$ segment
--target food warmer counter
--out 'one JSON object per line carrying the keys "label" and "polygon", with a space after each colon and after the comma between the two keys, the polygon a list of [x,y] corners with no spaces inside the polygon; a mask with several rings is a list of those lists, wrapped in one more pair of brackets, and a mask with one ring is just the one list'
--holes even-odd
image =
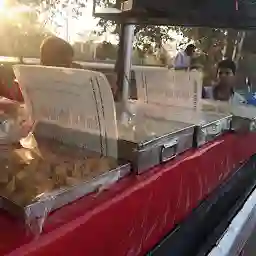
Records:
{"label": "food warmer counter", "polygon": [[138,101],[129,101],[129,110],[131,114],[140,118],[142,117],[162,119],[177,122],[181,122],[193,125],[196,127],[194,146],[201,146],[206,143],[212,140],[230,130],[231,127],[232,115],[229,113],[212,112],[200,110],[196,110],[188,108],[171,106],[162,106],[158,104],[148,104],[142,103]]}
{"label": "food warmer counter", "polygon": [[[36,235],[41,233],[46,219],[51,212],[97,190],[103,190],[130,173],[131,169],[129,161],[119,161],[116,156],[117,140],[115,136],[115,125],[114,118],[110,118],[111,122],[104,122],[102,115],[114,117],[112,102],[105,98],[99,103],[99,93],[92,97],[94,87],[84,87],[84,81],[89,80],[96,75],[95,72],[71,70],[60,68],[46,68],[38,66],[26,66],[22,65],[15,67],[16,74],[21,82],[27,109],[23,111],[35,121],[30,134],[25,138],[19,139],[19,125],[23,120],[21,114],[11,115],[2,115],[1,130],[1,144],[0,165],[1,169],[0,182],[1,207],[13,215],[21,218],[29,229]],[[52,97],[51,101],[46,101],[50,91]],[[87,111],[84,111],[83,102],[87,102]],[[104,105],[104,100],[110,103]],[[112,95],[111,91],[106,96]],[[101,113],[98,112],[101,107]]]}
{"label": "food warmer counter", "polygon": [[231,127],[233,131],[240,132],[252,131],[256,131],[256,109],[254,106],[242,105],[235,105],[224,102],[218,101],[206,100],[202,100],[202,108],[207,111],[210,111],[223,114],[224,113],[228,114],[228,113],[232,115],[232,123]]}
{"label": "food warmer counter", "polygon": [[41,232],[43,227],[43,223],[48,214],[57,209],[99,189],[101,190],[109,186],[130,173],[130,164],[122,162],[110,157],[104,157],[97,153],[88,151],[74,147],[68,146],[52,140],[42,139],[37,139],[37,143],[36,147],[28,149],[17,145],[7,149],[4,154],[1,154],[0,161],[1,170],[0,181],[1,207],[13,215],[22,219],[30,230],[37,234]]}
{"label": "food warmer counter", "polygon": [[[120,256],[130,255],[139,256],[144,255],[179,224],[190,215],[193,210],[210,194],[221,184],[238,169],[241,163],[247,161],[256,151],[256,138],[254,133],[238,134],[234,133],[225,135],[197,149],[188,151],[174,160],[158,166],[139,176],[130,175],[101,193],[89,195],[50,214],[46,220],[43,233],[36,239],[27,236],[23,228],[16,219],[11,218],[8,214],[1,212],[0,217],[1,230],[0,235],[1,244],[0,255],[15,255],[33,256],[58,254],[64,256],[74,254],[78,256],[85,254],[99,256],[103,255]],[[188,235],[191,239],[193,230],[189,229]],[[210,218],[205,219],[199,215],[198,217],[206,222]],[[216,212],[220,211],[217,206]]]}
{"label": "food warmer counter", "polygon": [[119,133],[118,146],[118,152],[120,159],[125,159],[131,161],[136,172],[141,173],[155,166],[166,162],[173,159],[178,155],[193,147],[193,141],[195,129],[194,125],[187,124],[182,122],[170,121],[158,118],[143,116],[135,116],[126,124],[120,122],[118,129]]}

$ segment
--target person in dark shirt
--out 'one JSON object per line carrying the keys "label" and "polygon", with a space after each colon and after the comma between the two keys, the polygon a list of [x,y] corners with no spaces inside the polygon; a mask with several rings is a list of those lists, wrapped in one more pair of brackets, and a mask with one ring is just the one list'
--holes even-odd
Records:
{"label": "person in dark shirt", "polygon": [[[83,67],[77,63],[73,63],[74,50],[70,44],[64,40],[60,38],[54,36],[50,36],[43,41],[40,48],[40,64],[46,66],[50,66],[72,68],[80,69]],[[19,102],[24,102],[24,100],[17,81],[16,80],[12,69],[8,69],[4,66],[0,66],[0,96]],[[19,63],[22,64],[24,63]]]}
{"label": "person in dark shirt", "polygon": [[58,37],[54,36],[49,36],[51,37],[46,38],[41,45],[40,50],[40,61],[41,65],[48,66],[62,67],[71,68],[82,68],[82,66],[81,65],[77,63],[73,63],[74,51],[71,45],[66,41]]}
{"label": "person in dark shirt", "polygon": [[[63,67],[68,68],[81,69],[83,68],[80,64],[73,62],[74,51],[72,47],[69,43],[62,39],[54,36],[53,36],[46,38],[43,42],[41,46],[41,54],[40,59],[41,65],[48,66]],[[106,75],[110,84],[114,97],[115,95],[117,90],[116,81],[116,77],[115,73],[110,75]]]}

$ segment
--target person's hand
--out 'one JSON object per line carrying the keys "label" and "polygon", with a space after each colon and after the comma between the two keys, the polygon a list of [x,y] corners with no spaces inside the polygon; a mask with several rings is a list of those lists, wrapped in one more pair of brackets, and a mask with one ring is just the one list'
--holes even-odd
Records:
{"label": "person's hand", "polygon": [[9,128],[3,133],[6,133],[6,138],[4,135],[2,142],[0,142],[0,144],[18,142],[21,138],[25,138],[29,133],[33,129],[34,123],[31,119],[29,114],[28,111],[25,106],[13,101],[7,99],[1,98],[0,101],[0,117],[3,121],[8,123],[4,124],[3,122],[3,129],[4,127]]}

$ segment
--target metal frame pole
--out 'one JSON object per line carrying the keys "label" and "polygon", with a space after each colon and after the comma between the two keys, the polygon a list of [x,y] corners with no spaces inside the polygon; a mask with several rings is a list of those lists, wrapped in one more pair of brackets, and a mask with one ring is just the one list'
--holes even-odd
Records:
{"label": "metal frame pole", "polygon": [[134,25],[129,24],[125,23],[126,24],[121,24],[120,35],[120,39],[118,53],[118,57],[115,70],[116,70],[118,78],[119,95],[122,102],[123,102],[125,106],[130,96],[129,90],[130,82],[130,78],[132,59],[133,42],[134,38]]}
{"label": "metal frame pole", "polygon": [[134,36],[134,32],[135,26],[130,24],[124,24],[124,31],[123,29],[124,37],[123,60],[122,59],[123,64],[123,68],[122,95],[122,102],[127,106],[127,102],[130,97],[130,82],[131,72],[132,58],[133,46]]}
{"label": "metal frame pole", "polygon": [[120,36],[120,40],[119,45],[118,56],[115,69],[117,73],[117,82],[119,90],[119,94],[122,105],[122,109],[121,122],[126,123],[127,123],[131,116],[128,105],[128,101],[130,97],[130,79],[132,59],[132,55],[134,35],[134,30],[135,26],[127,23],[123,23],[122,25],[121,23]]}

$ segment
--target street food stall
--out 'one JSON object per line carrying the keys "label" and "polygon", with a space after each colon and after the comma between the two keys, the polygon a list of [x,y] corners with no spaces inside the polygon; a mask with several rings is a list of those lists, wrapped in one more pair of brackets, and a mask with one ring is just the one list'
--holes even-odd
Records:
{"label": "street food stall", "polygon": [[[206,255],[227,226],[227,222],[237,213],[255,186],[256,109],[201,100],[202,75],[200,70],[182,70],[139,68],[135,70],[138,100],[129,100],[129,94],[133,24],[141,22],[149,24],[172,24],[213,25],[216,17],[223,18],[223,13],[204,16],[210,23],[204,24],[193,8],[183,9],[189,20],[176,12],[167,12],[179,6],[182,1],[173,1],[174,6],[159,0],[156,7],[154,1],[136,1],[134,5],[124,1],[123,9],[115,12],[102,12],[94,15],[120,21],[123,25],[121,39],[119,64],[117,68],[123,97],[121,102],[115,102],[106,75],[96,71],[26,65],[15,65],[13,69],[20,86],[25,103],[17,106],[11,113],[1,112],[0,135],[1,155],[0,198],[1,202],[0,223],[0,255],[22,256],[39,255],[92,255],[131,256],[151,254],[155,255]],[[233,14],[237,15],[237,3],[230,1],[234,10],[223,11],[226,16],[217,24],[223,27]],[[249,18],[240,27],[248,26]],[[199,10],[206,10],[208,4]]]}

